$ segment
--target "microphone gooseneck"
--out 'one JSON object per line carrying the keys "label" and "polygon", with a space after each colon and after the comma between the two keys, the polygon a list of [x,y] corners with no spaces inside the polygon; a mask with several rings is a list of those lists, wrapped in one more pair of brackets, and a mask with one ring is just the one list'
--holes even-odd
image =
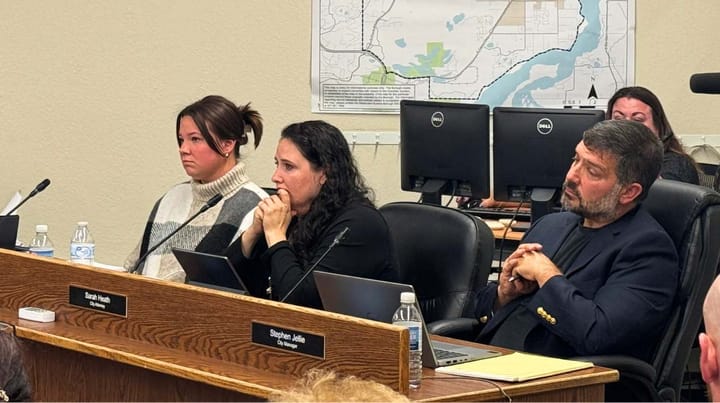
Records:
{"label": "microphone gooseneck", "polygon": [[11,215],[15,211],[28,200],[33,197],[38,193],[44,190],[48,186],[49,186],[51,182],[47,177],[37,185],[25,198],[5,215]]}
{"label": "microphone gooseneck", "polygon": [[199,215],[215,205],[223,198],[222,194],[218,193],[212,197],[194,214],[174,230],[167,235],[152,247],[148,251],[138,258],[133,268],[128,272],[133,274],[137,272],[140,266],[148,256],[169,239],[179,231],[186,226]]}
{"label": "microphone gooseneck", "polygon": [[203,211],[215,206],[221,199],[222,201],[223,195],[219,193],[211,197],[205,204],[201,209]]}
{"label": "microphone gooseneck", "polygon": [[349,227],[345,227],[333,240],[331,244],[329,245],[325,251],[320,257],[303,275],[285,295],[279,302],[285,302],[287,299],[299,286],[314,270],[318,265],[325,257],[346,235],[349,231]]}

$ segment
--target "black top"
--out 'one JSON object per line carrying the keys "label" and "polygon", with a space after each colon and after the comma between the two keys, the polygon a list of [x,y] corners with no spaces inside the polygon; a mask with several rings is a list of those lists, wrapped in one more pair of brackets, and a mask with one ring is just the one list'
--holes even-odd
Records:
{"label": "black top", "polygon": [[[385,220],[375,208],[358,202],[350,205],[336,215],[310,250],[310,262],[307,267],[303,267],[288,241],[279,242],[269,249],[263,236],[257,243],[250,258],[245,258],[241,251],[240,239],[229,247],[227,254],[254,296],[266,297],[269,276],[272,287],[272,297],[276,300],[282,299],[298,281],[309,267],[317,261],[328,248],[334,239],[346,226],[349,230],[343,240],[338,243],[325,257],[314,270],[318,270],[388,281],[398,281],[398,274],[393,254],[389,231]],[[313,275],[309,275],[293,293],[287,298],[286,302],[317,308],[323,308],[314,282]]]}
{"label": "black top", "polygon": [[699,185],[699,177],[697,169],[691,157],[671,151],[665,151],[663,159],[663,164],[661,170],[660,176],[665,179],[675,180],[693,184]]}

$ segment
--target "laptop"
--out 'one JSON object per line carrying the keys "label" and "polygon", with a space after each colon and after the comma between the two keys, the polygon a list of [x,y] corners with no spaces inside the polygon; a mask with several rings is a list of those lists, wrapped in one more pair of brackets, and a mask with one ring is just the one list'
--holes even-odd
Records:
{"label": "laptop", "polygon": [[[376,280],[321,271],[313,272],[315,282],[325,310],[329,311],[388,323],[392,323],[392,316],[399,305],[401,292],[415,292],[412,285]],[[446,342],[431,341],[423,318],[423,349],[422,354],[423,366],[433,368],[498,356],[501,352]]]}
{"label": "laptop", "polygon": [[19,224],[19,215],[5,215],[0,217],[0,248],[11,249],[11,250],[15,249]]}
{"label": "laptop", "polygon": [[186,283],[214,289],[249,295],[247,288],[235,270],[233,266],[227,257],[222,255],[216,255],[173,247],[172,251],[186,275]]}

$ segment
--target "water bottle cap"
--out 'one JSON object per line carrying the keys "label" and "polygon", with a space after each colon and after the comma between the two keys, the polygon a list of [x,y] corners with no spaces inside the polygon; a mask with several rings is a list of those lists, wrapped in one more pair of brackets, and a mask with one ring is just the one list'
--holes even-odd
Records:
{"label": "water bottle cap", "polygon": [[416,298],[414,293],[412,292],[402,292],[400,298],[401,303],[411,304],[414,303]]}
{"label": "water bottle cap", "polygon": [[88,224],[88,222],[86,221],[81,221],[77,222],[77,225],[80,226],[87,226]]}
{"label": "water bottle cap", "polygon": [[45,234],[48,230],[48,226],[44,224],[39,224],[35,226],[36,232],[45,232]]}

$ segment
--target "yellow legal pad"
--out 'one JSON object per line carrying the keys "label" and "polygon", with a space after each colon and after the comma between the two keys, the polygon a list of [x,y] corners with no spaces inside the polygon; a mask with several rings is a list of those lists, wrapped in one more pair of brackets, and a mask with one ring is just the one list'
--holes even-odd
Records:
{"label": "yellow legal pad", "polygon": [[519,382],[592,367],[594,363],[555,358],[519,352],[485,359],[438,368],[436,372],[511,382]]}

